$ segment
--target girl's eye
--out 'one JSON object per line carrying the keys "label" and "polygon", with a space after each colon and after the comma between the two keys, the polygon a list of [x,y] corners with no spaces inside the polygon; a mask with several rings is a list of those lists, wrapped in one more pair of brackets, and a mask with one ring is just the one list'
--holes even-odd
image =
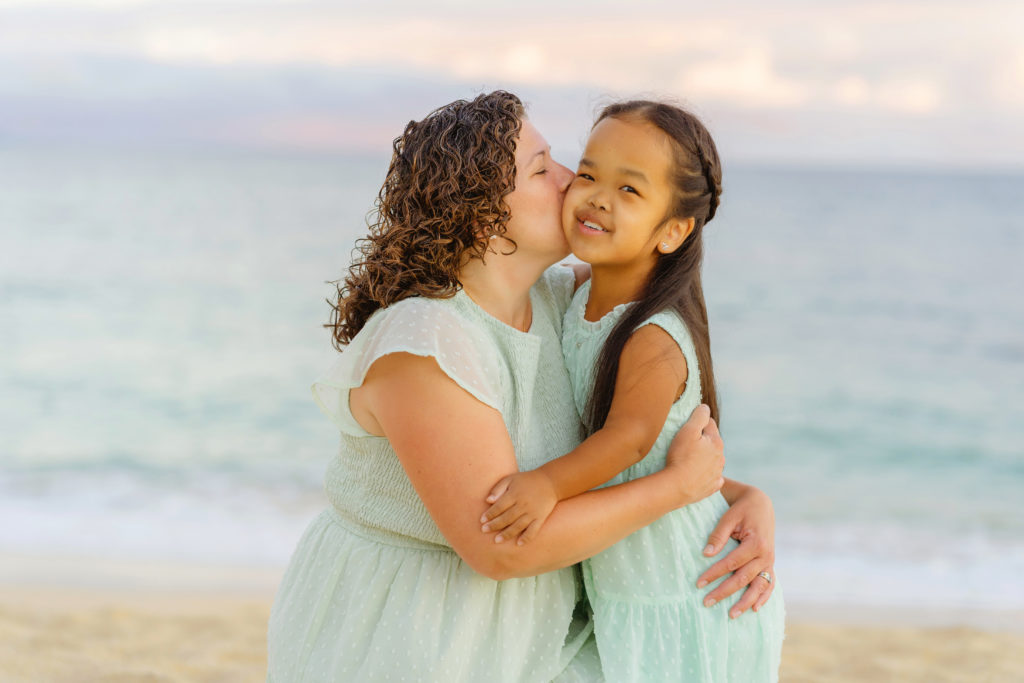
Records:
{"label": "girl's eye", "polygon": [[638,192],[632,186],[627,185],[619,188],[628,193],[638,194]]}
{"label": "girl's eye", "polygon": [[584,173],[580,173],[576,175],[578,176],[576,177],[581,178],[589,181],[593,181],[593,177],[588,174]]}

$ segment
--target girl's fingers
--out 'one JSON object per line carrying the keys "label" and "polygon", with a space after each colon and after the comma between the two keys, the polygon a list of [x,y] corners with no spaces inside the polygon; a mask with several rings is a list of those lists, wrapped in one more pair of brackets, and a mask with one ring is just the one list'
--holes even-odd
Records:
{"label": "girl's fingers", "polygon": [[[511,496],[502,496],[485,511],[480,520],[482,524],[490,527],[490,531],[494,529],[493,522],[488,524],[489,521],[494,519],[511,508],[515,505],[515,499]],[[486,532],[488,529],[484,529]]]}
{"label": "girl's fingers", "polygon": [[495,502],[503,495],[510,485],[511,477],[507,476],[498,481],[491,490],[486,498],[486,502],[491,503]]}
{"label": "girl's fingers", "polygon": [[489,522],[483,525],[482,529],[485,533],[490,532],[496,532],[501,533],[521,516],[522,512],[515,507],[511,507],[494,518]]}
{"label": "girl's fingers", "polygon": [[518,543],[520,545],[532,540],[536,537],[539,532],[541,525],[540,520],[533,520],[519,538]]}
{"label": "girl's fingers", "polygon": [[[510,540],[517,539],[522,533],[534,520],[526,515],[522,515],[497,536],[495,542],[501,542],[505,540]],[[498,540],[500,537],[501,541]]]}

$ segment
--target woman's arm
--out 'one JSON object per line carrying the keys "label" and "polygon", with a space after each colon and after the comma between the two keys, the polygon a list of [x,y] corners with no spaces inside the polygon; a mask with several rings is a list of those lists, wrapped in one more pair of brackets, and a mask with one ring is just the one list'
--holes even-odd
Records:
{"label": "woman's arm", "polygon": [[485,508],[484,498],[495,480],[518,470],[513,447],[500,414],[468,394],[443,373],[432,359],[397,352],[375,361],[361,386],[350,392],[354,415],[357,403],[374,417],[380,433],[387,437],[426,508],[454,550],[476,571],[495,579],[529,576],[564,567],[597,553],[672,510],[692,502],[683,491],[696,480],[718,481],[724,461],[721,441],[706,409],[699,410],[677,437],[687,454],[659,473],[618,486],[585,493],[558,504],[534,543],[524,546],[497,544],[480,532],[479,520]]}

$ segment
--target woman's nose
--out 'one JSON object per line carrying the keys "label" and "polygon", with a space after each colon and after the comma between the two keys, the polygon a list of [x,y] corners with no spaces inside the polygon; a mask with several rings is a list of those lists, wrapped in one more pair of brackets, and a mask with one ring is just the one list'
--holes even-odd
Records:
{"label": "woman's nose", "polygon": [[556,162],[555,163],[558,180],[558,186],[561,192],[565,193],[576,174],[568,168]]}

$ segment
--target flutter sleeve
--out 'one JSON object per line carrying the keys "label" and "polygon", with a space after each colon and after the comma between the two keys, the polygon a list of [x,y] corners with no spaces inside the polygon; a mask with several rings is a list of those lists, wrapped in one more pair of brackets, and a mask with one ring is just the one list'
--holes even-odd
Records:
{"label": "flutter sleeve", "polygon": [[320,408],[343,432],[356,436],[372,436],[360,426],[351,413],[349,405],[349,392],[362,384],[368,371],[375,361],[384,356],[395,353],[406,353],[433,358],[444,373],[462,388],[484,404],[501,411],[502,407],[497,354],[494,346],[479,329],[442,301],[416,297],[404,300],[374,313],[328,371],[312,385],[313,398]]}

